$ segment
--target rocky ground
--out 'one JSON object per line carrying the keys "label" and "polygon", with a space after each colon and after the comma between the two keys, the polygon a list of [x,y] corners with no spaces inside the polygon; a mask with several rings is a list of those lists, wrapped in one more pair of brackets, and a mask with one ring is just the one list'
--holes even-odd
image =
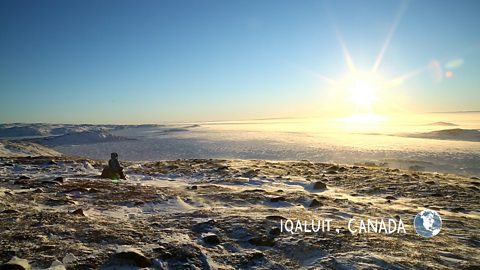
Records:
{"label": "rocky ground", "polygon": [[[291,162],[279,162],[248,160],[185,160],[125,163],[128,180],[113,180],[97,178],[105,162],[69,157],[19,158],[0,158],[0,261],[4,262],[0,269],[46,268],[59,269],[264,269],[480,269],[479,249],[480,245],[480,179],[454,175],[406,171],[377,167],[333,165],[305,161]],[[346,226],[350,219],[384,218],[402,219],[405,225],[406,234],[351,234]],[[330,218],[338,231],[294,234],[280,231],[281,219],[306,220]],[[412,224],[416,214],[426,208],[436,210],[442,216],[443,224],[440,234],[432,238],[423,238],[416,234]]]}

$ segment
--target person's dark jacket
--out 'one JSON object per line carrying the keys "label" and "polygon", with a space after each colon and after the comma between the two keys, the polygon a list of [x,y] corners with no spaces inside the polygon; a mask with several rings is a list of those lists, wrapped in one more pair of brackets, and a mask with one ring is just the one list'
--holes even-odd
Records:
{"label": "person's dark jacket", "polygon": [[119,163],[118,159],[117,159],[111,158],[113,159],[110,159],[108,165],[111,170],[116,171],[117,171],[117,172],[122,170],[122,168]]}

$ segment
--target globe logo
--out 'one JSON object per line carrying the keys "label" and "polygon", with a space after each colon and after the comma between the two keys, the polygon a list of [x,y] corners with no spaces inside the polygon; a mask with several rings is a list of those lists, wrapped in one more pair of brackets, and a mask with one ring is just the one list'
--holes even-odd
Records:
{"label": "globe logo", "polygon": [[440,215],[436,211],[427,209],[422,211],[417,214],[414,220],[414,226],[417,233],[418,234],[423,237],[428,238],[432,237],[438,234],[441,230],[442,222]]}

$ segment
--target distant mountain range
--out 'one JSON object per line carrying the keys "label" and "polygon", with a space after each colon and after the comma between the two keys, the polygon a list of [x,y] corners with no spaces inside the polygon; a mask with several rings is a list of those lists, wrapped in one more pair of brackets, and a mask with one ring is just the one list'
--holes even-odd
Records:
{"label": "distant mountain range", "polygon": [[76,125],[74,124],[54,124],[34,123],[30,124],[18,123],[14,123],[12,124],[0,124],[0,138],[36,138],[41,137],[61,135],[65,135],[70,133],[74,133],[90,131],[106,131],[117,130],[132,127],[157,127],[163,125],[146,124],[148,125],[103,125],[81,124]]}
{"label": "distant mountain range", "polygon": [[455,124],[454,123],[446,122],[433,122],[435,123],[430,123],[426,125],[429,126],[459,126]]}

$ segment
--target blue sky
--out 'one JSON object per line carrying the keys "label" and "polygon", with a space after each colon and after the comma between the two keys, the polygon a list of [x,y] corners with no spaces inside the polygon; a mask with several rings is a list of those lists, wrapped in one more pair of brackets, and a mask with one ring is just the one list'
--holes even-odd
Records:
{"label": "blue sky", "polygon": [[[394,1],[200,1],[3,1],[0,5],[0,122],[109,123],[147,123],[203,121],[321,115],[336,106],[328,103],[333,94],[330,86],[316,77],[315,72],[340,81],[349,71],[345,63],[335,29],[341,34],[358,70],[370,69],[402,5],[406,8],[388,46],[378,71],[383,78],[390,79],[436,62],[441,69],[440,77],[435,78],[430,70],[426,70],[392,90],[402,98],[380,101],[404,110],[434,111],[480,110],[480,29],[480,1],[413,0],[408,2]],[[451,70],[447,67],[448,62],[456,59],[464,63]],[[449,71],[453,72],[451,79],[444,76]]]}

